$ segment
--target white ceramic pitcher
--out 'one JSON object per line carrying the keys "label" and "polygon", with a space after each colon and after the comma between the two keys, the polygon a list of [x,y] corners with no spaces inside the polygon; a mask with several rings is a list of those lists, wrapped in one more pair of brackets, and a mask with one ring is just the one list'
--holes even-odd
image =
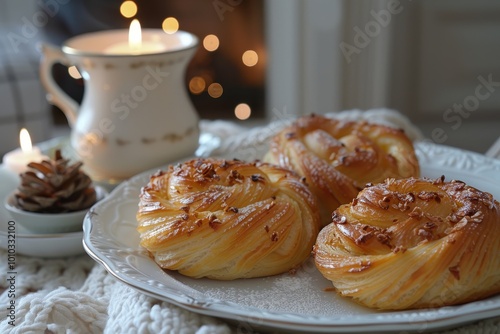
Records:
{"label": "white ceramic pitcher", "polygon": [[[185,69],[197,48],[198,40],[194,35],[181,31],[169,35],[158,29],[145,29],[143,33],[143,40],[150,44],[160,45],[161,50],[153,53],[135,54],[111,54],[107,52],[111,45],[127,39],[127,33],[122,30],[114,30],[81,35],[67,40],[60,49],[46,44],[42,46],[43,56],[40,67],[42,83],[47,91],[49,101],[59,107],[65,114],[71,127],[71,144],[84,164],[85,170],[96,180],[123,180],[145,170],[156,167],[193,154],[198,144],[199,135],[198,116],[187,93],[184,81]],[[54,63],[61,63],[68,66],[75,65],[83,77],[84,83],[84,95],[81,105],[69,97],[56,83],[51,73]]]}

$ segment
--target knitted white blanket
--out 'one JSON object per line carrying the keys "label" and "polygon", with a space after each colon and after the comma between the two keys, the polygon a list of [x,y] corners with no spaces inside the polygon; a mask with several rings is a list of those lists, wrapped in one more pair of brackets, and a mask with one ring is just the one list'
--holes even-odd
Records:
{"label": "knitted white blanket", "polygon": [[[6,251],[0,249],[0,333],[192,333],[207,334],[252,333],[248,326],[241,330],[218,319],[197,314],[147,296],[127,286],[107,273],[105,269],[86,255],[63,259],[30,258],[18,255],[16,259],[15,272],[15,292],[10,291],[9,271],[14,270],[8,266]],[[244,138],[266,138],[270,133],[269,129],[275,130],[283,125],[288,120],[277,120],[271,126],[251,130],[241,135],[242,129],[227,122],[202,122],[203,131],[225,136],[224,144],[216,153],[226,153],[243,144]],[[387,110],[377,110],[362,114],[358,112],[344,113],[340,117],[359,117],[391,123],[404,128],[413,139],[420,138],[420,133],[403,117]],[[500,333],[500,316],[443,332],[449,334]],[[11,316],[9,309],[11,300],[15,301],[15,316]]]}
{"label": "knitted white blanket", "polygon": [[128,287],[114,278],[86,255],[67,259],[51,259],[31,258],[16,256],[16,271],[15,294],[16,308],[14,321],[9,317],[7,301],[13,299],[8,297],[9,287],[4,285],[8,278],[7,261],[2,261],[8,257],[2,249],[0,256],[2,260],[0,269],[2,286],[6,289],[2,294],[0,333],[153,333],[216,333],[227,334],[231,332],[228,326],[214,319],[189,312],[167,303],[150,298]]}

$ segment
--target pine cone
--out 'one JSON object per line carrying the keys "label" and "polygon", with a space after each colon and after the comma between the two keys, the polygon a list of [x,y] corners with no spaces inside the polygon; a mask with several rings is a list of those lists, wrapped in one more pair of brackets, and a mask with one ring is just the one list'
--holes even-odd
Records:
{"label": "pine cone", "polygon": [[96,202],[96,193],[91,181],[90,177],[80,170],[83,162],[77,162],[68,166],[69,160],[62,157],[60,150],[57,150],[55,154],[55,160],[45,160],[40,163],[32,162],[28,164],[29,169],[20,175],[21,179],[21,184],[18,188],[15,194],[15,205],[20,209],[27,211],[43,213],[62,213],[82,210],[88,208]]}

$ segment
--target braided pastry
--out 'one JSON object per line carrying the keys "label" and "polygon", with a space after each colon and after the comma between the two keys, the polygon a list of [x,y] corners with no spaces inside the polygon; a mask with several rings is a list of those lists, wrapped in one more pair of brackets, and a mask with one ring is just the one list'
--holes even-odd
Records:
{"label": "braided pastry", "polygon": [[388,178],[401,178],[413,176],[419,176],[419,167],[412,143],[402,130],[391,128],[386,126],[361,122],[346,122],[315,115],[299,118],[295,123],[281,131],[272,139],[268,153],[264,156],[264,161],[277,164],[295,171],[306,178],[313,192],[319,199],[321,218],[324,225],[329,223],[331,214],[339,205],[349,203],[367,183],[376,183],[381,182]]}
{"label": "braided pastry", "polygon": [[298,175],[280,167],[264,163],[249,163],[211,159],[195,159],[170,168],[165,172],[161,171],[152,176],[149,183],[142,189],[137,217],[141,245],[146,248],[159,266],[165,269],[177,270],[182,274],[196,278],[203,277],[226,280],[274,275],[293,269],[309,257],[319,229],[319,218],[315,198]]}
{"label": "braided pastry", "polygon": [[320,232],[314,249],[316,267],[330,281],[341,295],[351,297],[356,301],[369,307],[381,309],[401,309],[435,307],[465,303],[487,297],[500,292],[500,204],[488,193],[477,190],[460,181],[445,182],[443,177],[434,181],[414,178],[399,180],[390,179],[384,183],[365,188],[351,203],[340,206],[333,214],[333,222]]}

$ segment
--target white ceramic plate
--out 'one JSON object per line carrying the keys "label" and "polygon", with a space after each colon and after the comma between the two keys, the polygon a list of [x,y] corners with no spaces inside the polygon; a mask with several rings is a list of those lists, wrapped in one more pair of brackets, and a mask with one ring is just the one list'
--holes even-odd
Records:
{"label": "white ceramic plate", "polygon": [[0,249],[8,249],[9,241],[11,245],[15,245],[15,253],[28,256],[44,257],[48,258],[65,257],[83,254],[84,250],[82,245],[83,233],[82,231],[68,233],[46,234],[35,234],[27,230],[13,219],[3,204],[6,198],[17,186],[19,182],[18,175],[9,171],[0,164]]}
{"label": "white ceramic plate", "polygon": [[[291,331],[322,332],[338,333],[408,331],[424,331],[454,326],[477,320],[500,315],[500,295],[487,299],[459,306],[394,312],[378,312],[359,306],[324,289],[332,285],[320,275],[310,260],[295,275],[287,274],[264,278],[229,281],[217,281],[206,279],[191,279],[173,272],[164,272],[151,260],[143,249],[138,246],[139,238],[136,228],[136,213],[140,188],[148,182],[151,172],[139,175],[122,184],[106,199],[94,206],[92,213],[87,215],[84,224],[84,246],[87,252],[117,278],[135,288],[154,297],[168,301],[195,312],[223,318],[234,322],[244,332],[259,328],[270,328]],[[445,175],[447,180],[459,179],[482,190],[490,192],[500,200],[500,161],[469,152],[429,143],[418,143],[416,147],[422,170],[423,176],[435,178]]]}

